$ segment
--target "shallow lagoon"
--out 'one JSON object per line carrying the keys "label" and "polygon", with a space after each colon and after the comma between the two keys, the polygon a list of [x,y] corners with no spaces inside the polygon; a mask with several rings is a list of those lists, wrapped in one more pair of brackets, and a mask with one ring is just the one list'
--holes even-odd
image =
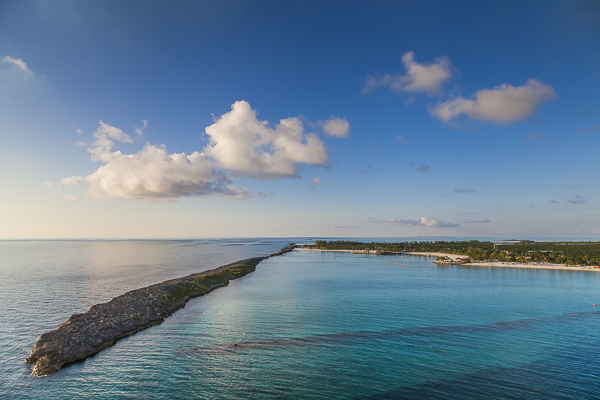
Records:
{"label": "shallow lagoon", "polygon": [[[4,304],[15,304],[3,316],[1,336],[10,350],[1,358],[2,375],[9,378],[0,394],[36,398],[69,398],[83,396],[106,399],[137,398],[275,399],[332,398],[340,399],[461,398],[597,398],[600,390],[600,316],[586,299],[600,301],[600,273],[501,268],[437,267],[431,258],[408,256],[373,256],[301,251],[263,261],[255,272],[189,304],[161,324],[128,338],[84,362],[67,367],[55,375],[41,379],[28,376],[28,367],[21,362],[45,326],[54,327],[73,312],[82,311],[94,302],[105,301],[129,289],[162,280],[162,275],[181,276],[193,272],[194,263],[209,253],[216,264],[223,264],[224,243],[216,241],[211,244],[153,243],[153,256],[140,262],[136,270],[149,283],[138,284],[126,262],[103,282],[101,270],[76,276],[80,288],[90,284],[90,292],[76,301],[68,301],[57,282],[48,286],[55,288],[33,311],[37,321],[17,322],[20,311],[13,299],[4,294]],[[274,251],[286,244],[286,240],[233,246],[233,260]],[[99,280],[113,289],[109,294],[91,290]],[[54,295],[65,306],[52,313]],[[169,258],[178,270],[164,270]],[[134,255],[145,243],[127,250]],[[61,279],[76,279],[65,271]]]}

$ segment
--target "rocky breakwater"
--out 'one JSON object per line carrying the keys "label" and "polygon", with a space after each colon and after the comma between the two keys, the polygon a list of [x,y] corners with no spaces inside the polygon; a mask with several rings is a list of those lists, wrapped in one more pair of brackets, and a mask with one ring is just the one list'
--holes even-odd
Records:
{"label": "rocky breakwater", "polygon": [[118,340],[161,322],[168,316],[185,305],[190,298],[201,296],[217,288],[227,285],[229,281],[246,275],[255,270],[257,264],[267,258],[284,254],[292,250],[297,246],[290,244],[279,251],[268,256],[251,258],[239,261],[211,270],[164,282],[128,292],[105,303],[94,305],[86,313],[75,314],[53,331],[45,333],[39,338],[26,362],[33,365],[32,375],[43,376],[55,373],[64,365],[82,360],[112,345]]}

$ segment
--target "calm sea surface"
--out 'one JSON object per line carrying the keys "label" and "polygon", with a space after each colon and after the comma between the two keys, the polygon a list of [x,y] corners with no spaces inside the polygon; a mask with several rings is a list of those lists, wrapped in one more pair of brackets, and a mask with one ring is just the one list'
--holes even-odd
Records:
{"label": "calm sea surface", "polygon": [[253,273],[203,297],[194,299],[164,322],[118,342],[97,355],[42,379],[30,376],[30,368],[23,361],[41,334],[55,328],[72,314],[86,311],[93,304],[104,302],[131,289],[215,267],[244,258],[272,253],[289,243],[289,239],[225,239],[219,240],[97,241],[0,241],[0,398],[67,399],[86,397],[97,399],[463,399],[600,399],[600,315],[590,303],[600,304],[600,273],[499,268],[437,267],[432,258],[409,256],[372,256],[300,251],[262,261]]}

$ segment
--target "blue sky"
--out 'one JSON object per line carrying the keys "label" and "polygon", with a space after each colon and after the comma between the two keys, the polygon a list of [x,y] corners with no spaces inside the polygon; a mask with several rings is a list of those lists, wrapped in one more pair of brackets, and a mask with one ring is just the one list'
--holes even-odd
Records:
{"label": "blue sky", "polygon": [[600,5],[593,1],[403,2],[307,1],[303,2],[253,1],[160,2],[152,1],[0,1],[0,221],[0,238],[192,237],[257,236],[419,236],[600,238],[600,196],[598,152],[600,143]]}

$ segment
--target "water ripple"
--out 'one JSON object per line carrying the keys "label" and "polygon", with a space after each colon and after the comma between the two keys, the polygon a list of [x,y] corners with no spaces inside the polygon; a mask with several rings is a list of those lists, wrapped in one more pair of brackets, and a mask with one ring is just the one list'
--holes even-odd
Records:
{"label": "water ripple", "polygon": [[571,313],[557,316],[523,319],[488,324],[439,326],[414,328],[405,328],[392,330],[347,332],[280,339],[273,339],[267,340],[257,339],[246,341],[241,341],[197,347],[177,354],[173,357],[180,357],[185,356],[189,353],[200,353],[204,355],[256,350],[273,350],[294,347],[335,344],[342,344],[346,342],[360,342],[373,341],[398,337],[404,337],[415,336],[419,337],[434,336],[460,333],[481,334],[527,328],[536,325],[556,323],[565,323],[570,320],[600,317],[600,312],[586,312],[582,313]]}

